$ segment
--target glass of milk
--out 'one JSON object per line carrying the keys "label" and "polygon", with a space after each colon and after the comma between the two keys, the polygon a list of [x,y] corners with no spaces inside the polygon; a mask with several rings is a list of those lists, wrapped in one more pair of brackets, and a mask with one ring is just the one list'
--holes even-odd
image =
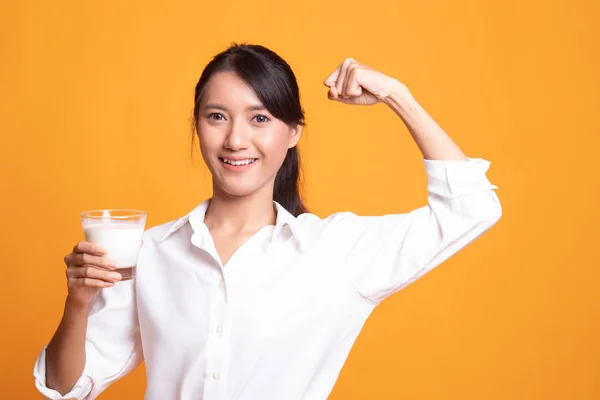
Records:
{"label": "glass of milk", "polygon": [[108,209],[106,210],[90,210],[81,213],[82,224],[86,241],[90,242],[102,247],[108,251],[106,257],[119,267],[115,270],[122,275],[122,281],[135,278],[138,255],[141,247],[146,218],[146,212],[140,210],[122,209]]}

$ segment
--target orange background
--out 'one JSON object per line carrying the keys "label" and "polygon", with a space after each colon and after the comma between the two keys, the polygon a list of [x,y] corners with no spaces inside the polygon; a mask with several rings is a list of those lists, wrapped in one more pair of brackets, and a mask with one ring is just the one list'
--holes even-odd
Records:
{"label": "orange background", "polygon": [[[599,174],[600,52],[599,1],[443,1],[375,0],[364,2],[302,0],[294,3],[271,0],[245,1],[26,1],[4,2],[0,20],[0,82],[2,205],[1,209],[3,265],[0,392],[2,398],[37,399],[32,376],[32,363],[59,323],[66,290],[62,258],[82,236],[78,214],[83,209],[111,207],[141,208],[149,211],[149,227],[177,218],[210,195],[210,177],[197,154],[191,159],[189,125],[194,85],[208,59],[233,41],[261,43],[275,50],[293,66],[300,84],[308,125],[300,145],[305,161],[307,204],[319,216],[346,209],[362,214],[400,213],[422,205],[425,199],[425,177],[418,151],[400,120],[383,105],[361,109],[327,101],[322,81],[348,55],[405,82],[424,106],[469,155],[493,161],[489,177],[498,187],[505,215],[491,231],[435,271],[382,304],[365,325],[330,399],[600,399],[600,305],[598,247],[599,229]],[[103,399],[142,399],[145,384],[143,366],[105,391]]]}

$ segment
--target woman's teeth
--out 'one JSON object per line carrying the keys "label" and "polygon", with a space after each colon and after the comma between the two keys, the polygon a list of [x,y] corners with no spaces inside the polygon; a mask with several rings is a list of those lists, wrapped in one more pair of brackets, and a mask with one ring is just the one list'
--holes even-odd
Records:
{"label": "woman's teeth", "polygon": [[236,161],[225,159],[222,161],[228,164],[236,166],[247,165],[252,163],[257,160],[255,159],[249,159]]}

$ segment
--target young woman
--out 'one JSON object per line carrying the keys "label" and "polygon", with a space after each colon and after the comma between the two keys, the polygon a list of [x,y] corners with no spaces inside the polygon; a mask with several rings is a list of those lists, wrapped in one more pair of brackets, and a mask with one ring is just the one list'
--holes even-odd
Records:
{"label": "young woman", "polygon": [[423,109],[403,83],[348,58],[326,79],[329,99],[349,104],[386,104],[402,119],[423,154],[428,181],[428,205],[408,213],[367,217],[343,211],[322,219],[306,211],[298,192],[299,157],[296,146],[305,123],[296,79],[288,64],[272,51],[257,45],[235,45],[215,57],[205,69],[195,89],[194,122],[203,158],[212,174],[213,195],[184,217],[146,231],[135,280],[122,281],[102,249],[81,241],[65,259],[69,291],[62,320],[57,331],[36,362],[34,373],[37,388],[49,399],[92,399],[145,360],[147,375],[146,400],[204,399],[211,400],[326,400],[354,342],[369,315],[380,302],[425,274],[489,229],[501,216],[501,206],[486,175],[490,162],[468,158]]}

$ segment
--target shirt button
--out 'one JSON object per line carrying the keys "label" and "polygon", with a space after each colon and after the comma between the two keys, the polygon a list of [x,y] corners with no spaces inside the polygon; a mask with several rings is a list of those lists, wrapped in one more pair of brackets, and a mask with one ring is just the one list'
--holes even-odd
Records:
{"label": "shirt button", "polygon": [[223,280],[222,279],[219,283],[218,288],[220,289],[224,289],[225,285]]}
{"label": "shirt button", "polygon": [[219,324],[217,327],[216,331],[219,336],[222,336],[223,332],[223,328],[222,324]]}
{"label": "shirt button", "polygon": [[217,372],[213,372],[212,376],[213,380],[218,380],[219,378],[219,373]]}

